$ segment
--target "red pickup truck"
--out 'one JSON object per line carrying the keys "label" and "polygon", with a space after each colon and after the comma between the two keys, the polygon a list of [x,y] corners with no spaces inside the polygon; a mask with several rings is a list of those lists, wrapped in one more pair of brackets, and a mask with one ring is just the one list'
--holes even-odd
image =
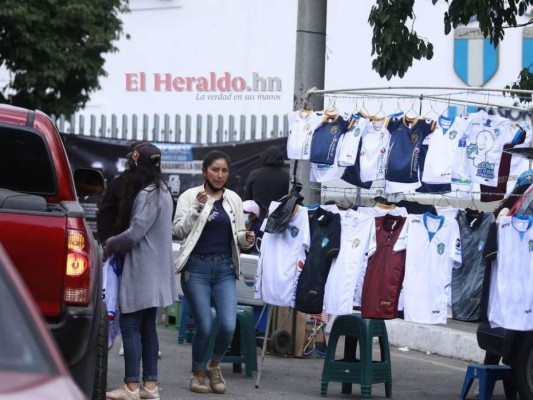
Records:
{"label": "red pickup truck", "polygon": [[107,367],[107,312],[102,301],[101,285],[101,252],[89,229],[77,196],[101,193],[104,185],[103,175],[98,171],[91,169],[78,169],[72,173],[60,134],[51,119],[41,112],[4,105],[0,105],[0,239],[34,297],[58,344],[76,382],[89,399],[105,399]]}

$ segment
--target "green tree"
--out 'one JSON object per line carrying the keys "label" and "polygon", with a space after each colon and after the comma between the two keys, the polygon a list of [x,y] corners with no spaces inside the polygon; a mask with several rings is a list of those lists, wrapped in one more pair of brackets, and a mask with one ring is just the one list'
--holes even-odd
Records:
{"label": "green tree", "polygon": [[32,109],[39,109],[47,113],[64,114],[68,115],[83,107],[89,99],[92,92],[100,88],[99,77],[107,75],[104,69],[105,55],[118,51],[113,43],[123,32],[119,13],[128,12],[128,0],[0,0],[0,65],[8,71],[9,80],[0,87],[0,101]]}
{"label": "green tree", "polygon": [[[413,8],[415,0],[376,0],[376,4],[372,7],[369,17],[369,23],[373,27],[372,54],[376,56],[372,63],[373,69],[377,71],[381,77],[385,77],[389,80],[394,76],[403,77],[405,73],[412,65],[414,59],[419,60],[423,58],[430,60],[433,56],[433,44],[419,37],[412,26],[415,19]],[[444,0],[448,5],[448,10],[444,15],[445,34],[449,34],[452,29],[460,25],[466,25],[472,18],[476,17],[482,34],[496,46],[504,39],[506,29],[533,24],[531,18],[526,24],[517,24],[517,17],[525,14],[529,6],[533,5],[533,0]],[[516,82],[509,84],[506,88],[533,90],[533,75],[527,67],[520,71]],[[531,101],[531,95],[517,95],[521,101]],[[432,0],[433,5],[439,0]]]}

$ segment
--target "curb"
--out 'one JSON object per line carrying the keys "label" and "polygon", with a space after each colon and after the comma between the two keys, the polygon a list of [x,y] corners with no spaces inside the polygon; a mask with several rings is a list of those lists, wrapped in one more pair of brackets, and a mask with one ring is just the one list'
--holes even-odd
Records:
{"label": "curb", "polygon": [[400,348],[406,347],[410,350],[414,350],[426,353],[430,353],[476,363],[482,364],[485,356],[485,351],[478,346],[475,332],[469,332],[456,329],[441,325],[431,325],[409,322],[399,319],[385,321],[387,326],[388,338],[390,345]]}

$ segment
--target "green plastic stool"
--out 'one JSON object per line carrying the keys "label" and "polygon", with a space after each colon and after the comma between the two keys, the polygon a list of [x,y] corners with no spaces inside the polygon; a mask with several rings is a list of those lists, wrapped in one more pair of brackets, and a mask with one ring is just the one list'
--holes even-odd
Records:
{"label": "green plastic stool", "polygon": [[[252,306],[245,306],[237,305],[236,326],[231,345],[221,361],[223,363],[233,363],[233,372],[242,373],[242,364],[245,364],[245,377],[250,378],[253,376],[253,371],[257,371],[257,355],[255,341],[254,312]],[[209,344],[208,355],[211,356],[214,346],[218,324],[216,318],[216,311],[212,309],[214,324]]]}
{"label": "green plastic stool", "polygon": [[181,314],[181,301],[177,301],[165,308],[165,327],[173,329],[179,330]]}
{"label": "green plastic stool", "polygon": [[[361,384],[361,399],[371,399],[372,385],[378,383],[385,383],[386,398],[390,398],[392,394],[392,380],[390,352],[386,326],[383,320],[371,319],[364,319],[358,314],[336,316],[330,334],[323,366],[321,385],[321,395],[326,397],[329,382],[342,382],[342,394],[352,394],[352,383]],[[338,341],[341,336],[345,336],[344,359],[334,360]],[[380,349],[380,361],[372,360],[373,337],[378,337]],[[355,356],[358,342],[360,359]]]}

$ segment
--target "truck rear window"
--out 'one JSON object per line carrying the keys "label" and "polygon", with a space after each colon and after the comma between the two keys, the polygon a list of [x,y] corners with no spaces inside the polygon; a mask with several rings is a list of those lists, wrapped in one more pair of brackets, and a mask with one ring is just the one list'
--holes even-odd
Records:
{"label": "truck rear window", "polygon": [[0,187],[20,192],[32,193],[42,195],[54,195],[56,191],[55,175],[52,162],[45,142],[38,133],[28,130],[0,126],[0,148],[2,152],[0,156]]}

